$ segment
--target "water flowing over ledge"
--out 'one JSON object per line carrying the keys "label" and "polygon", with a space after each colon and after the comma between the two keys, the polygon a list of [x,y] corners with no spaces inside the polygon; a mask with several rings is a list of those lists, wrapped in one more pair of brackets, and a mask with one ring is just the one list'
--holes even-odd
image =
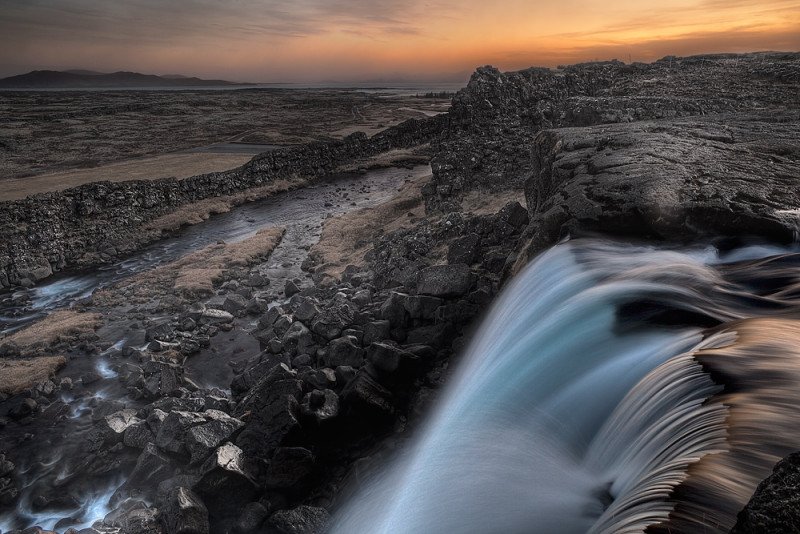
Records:
{"label": "water flowing over ledge", "polygon": [[796,278],[789,269],[800,260],[797,255],[772,247],[747,247],[721,257],[713,248],[672,251],[595,241],[577,241],[559,245],[542,255],[511,282],[480,328],[432,417],[419,432],[415,442],[386,472],[376,473],[340,511],[333,532],[640,532],[680,525],[679,531],[726,532],[733,526],[735,515],[776,462],[800,443],[800,355],[796,349],[800,326],[785,314],[797,306]]}

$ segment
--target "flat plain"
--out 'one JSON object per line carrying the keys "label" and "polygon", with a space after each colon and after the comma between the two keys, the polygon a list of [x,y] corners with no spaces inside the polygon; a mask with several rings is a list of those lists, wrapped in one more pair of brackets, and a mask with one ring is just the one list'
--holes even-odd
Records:
{"label": "flat plain", "polygon": [[250,159],[263,144],[264,149],[341,138],[358,130],[370,135],[409,118],[418,118],[448,109],[449,99],[380,94],[354,90],[260,90],[179,91],[0,92],[0,201],[18,199],[29,195],[102,180],[156,179],[172,176],[179,178],[237,167]]}

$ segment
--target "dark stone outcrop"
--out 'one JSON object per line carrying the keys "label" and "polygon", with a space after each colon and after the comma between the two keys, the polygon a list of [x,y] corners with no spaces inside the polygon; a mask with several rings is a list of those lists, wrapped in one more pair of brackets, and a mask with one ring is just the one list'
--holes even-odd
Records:
{"label": "dark stone outcrop", "polygon": [[800,453],[794,453],[777,464],[771,476],[760,483],[755,493],[745,508],[739,513],[737,522],[732,530],[732,534],[787,534],[800,532]]}
{"label": "dark stone outcrop", "polygon": [[797,185],[800,156],[800,113],[786,111],[779,122],[768,114],[741,114],[544,131],[535,138],[532,171],[524,186],[531,220],[527,234],[529,243],[521,263],[566,235],[606,234],[653,240],[687,242],[695,239],[731,236],[753,236],[786,243],[795,239],[799,221],[800,195]]}
{"label": "dark stone outcrop", "polygon": [[305,506],[300,506],[291,510],[284,510],[277,512],[269,519],[268,523],[274,532],[281,534],[322,534],[329,521],[329,514],[325,509],[317,507]]}
{"label": "dark stone outcrop", "polygon": [[183,487],[177,487],[168,493],[161,506],[162,515],[167,531],[176,534],[207,534],[210,530],[207,508],[199,497],[190,490]]}
{"label": "dark stone outcrop", "polygon": [[464,295],[469,291],[472,281],[472,275],[468,265],[461,263],[436,266],[432,266],[422,270],[419,274],[417,282],[417,290],[419,294],[437,297],[455,297]]}
{"label": "dark stone outcrop", "polygon": [[713,55],[682,58],[670,57],[648,64],[639,63],[627,64],[617,61],[577,64],[554,69],[536,68],[504,73],[492,67],[480,67],[473,75],[467,87],[457,93],[447,117],[447,128],[435,143],[432,165],[435,179],[425,188],[426,203],[430,209],[453,209],[463,193],[476,188],[492,191],[521,186],[533,166],[530,154],[531,140],[540,131],[546,129],[620,123],[762,109],[796,109],[800,103],[796,79],[800,64],[800,53],[757,53],[741,55]]}

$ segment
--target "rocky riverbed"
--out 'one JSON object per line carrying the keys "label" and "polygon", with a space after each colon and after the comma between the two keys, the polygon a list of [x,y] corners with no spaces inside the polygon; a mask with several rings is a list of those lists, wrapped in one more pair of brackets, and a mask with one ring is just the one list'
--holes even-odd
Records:
{"label": "rocky riverbed", "polygon": [[[192,252],[107,283],[90,297],[79,298],[59,321],[32,323],[0,340],[0,358],[9,365],[48,359],[44,378],[7,391],[1,404],[0,530],[38,526],[57,531],[146,533],[199,532],[319,533],[367,473],[403,448],[444,384],[476,324],[508,277],[543,249],[568,236],[611,234],[633,240],[686,243],[712,239],[721,249],[747,237],[785,244],[795,241],[800,201],[797,197],[800,54],[668,58],[650,65],[604,63],[506,73],[481,67],[445,115],[407,122],[371,137],[359,136],[262,155],[236,171],[181,180],[92,185],[0,205],[0,221],[10,237],[0,248],[3,287],[33,286],[6,304],[19,309],[52,272],[124,261],[144,245],[174,231],[162,218],[182,209],[222,198],[228,213],[188,229],[201,235],[223,217],[252,222],[252,231],[223,243],[206,241]],[[262,223],[246,192],[282,181],[294,184],[259,195],[284,207],[291,197],[306,215]],[[369,161],[417,161],[431,157],[432,176],[419,167],[319,185],[344,168],[367,166]],[[759,525],[779,482],[774,476],[741,519]],[[790,506],[776,524],[791,525],[800,510]],[[779,467],[781,473],[797,463],[791,459]]]}

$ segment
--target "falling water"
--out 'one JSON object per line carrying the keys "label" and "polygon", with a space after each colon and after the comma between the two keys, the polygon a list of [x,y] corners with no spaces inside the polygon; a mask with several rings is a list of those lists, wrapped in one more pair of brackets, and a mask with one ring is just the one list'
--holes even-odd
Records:
{"label": "falling water", "polygon": [[[591,241],[558,245],[537,259],[508,285],[477,334],[432,416],[412,444],[387,471],[376,473],[337,514],[333,532],[416,533],[637,532],[679,521],[682,531],[726,532],[760,479],[768,475],[774,462],[800,444],[800,355],[797,351],[800,327],[776,327],[785,337],[779,362],[760,355],[771,352],[748,335],[748,345],[738,331],[753,317],[775,317],[772,322],[798,306],[797,255],[768,247],[743,248],[723,257],[713,248],[677,252]],[[778,417],[762,417],[756,425],[748,414],[789,405],[797,406]],[[736,398],[727,392],[736,376]]]}

